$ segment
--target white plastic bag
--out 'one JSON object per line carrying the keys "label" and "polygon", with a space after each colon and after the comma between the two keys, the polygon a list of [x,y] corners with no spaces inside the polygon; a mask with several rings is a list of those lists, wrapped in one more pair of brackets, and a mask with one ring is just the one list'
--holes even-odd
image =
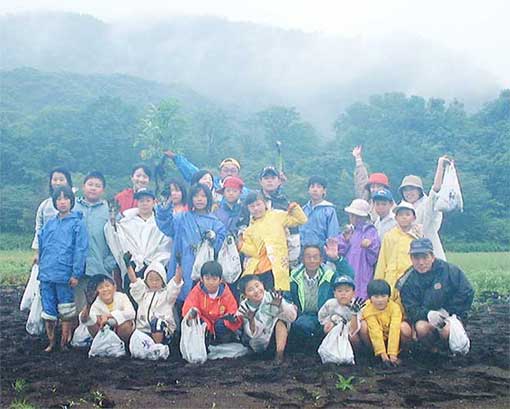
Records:
{"label": "white plastic bag", "polygon": [[30,312],[26,324],[26,331],[31,335],[35,336],[44,334],[45,330],[45,325],[43,320],[41,316],[43,311],[42,307],[42,303],[39,285],[38,281],[36,284],[36,290],[30,308]]}
{"label": "white plastic bag", "polygon": [[450,164],[446,167],[442,185],[438,193],[438,197],[434,205],[434,210],[436,211],[447,212],[452,211],[457,209],[463,212],[463,200],[456,170],[454,165],[451,161]]}
{"label": "white plastic bag", "polygon": [[348,337],[349,333],[348,328],[350,327],[341,323],[334,326],[332,330],[325,337],[318,349],[319,354],[323,363],[329,363],[354,365],[355,363],[353,350]]}
{"label": "white plastic bag", "polygon": [[38,277],[39,269],[38,264],[33,264],[31,271],[30,277],[25,288],[20,304],[20,311],[26,311],[30,310],[31,305],[36,293],[39,289],[39,282],[37,278]]}
{"label": "white plastic bag", "polygon": [[190,324],[188,325],[186,316],[181,321],[181,330],[180,349],[183,359],[190,363],[204,363],[207,359],[207,352],[205,342],[206,323],[200,323],[198,318],[190,320]]}
{"label": "white plastic bag", "polygon": [[209,345],[209,353],[207,359],[213,360],[217,359],[232,358],[236,358],[244,356],[250,352],[249,348],[246,347],[240,343],[224,343],[226,344],[215,345],[217,346]]}
{"label": "white plastic bag", "polygon": [[218,262],[222,267],[223,273],[223,277],[224,281],[230,284],[236,281],[239,277],[241,275],[242,269],[239,253],[233,236],[229,235],[225,239],[221,248],[218,255]]}
{"label": "white plastic bag", "polygon": [[161,359],[166,360],[170,353],[168,345],[156,344],[152,338],[148,335],[139,330],[135,330],[131,336],[129,344],[129,348],[132,358],[152,360],[156,360]]}
{"label": "white plastic bag", "polygon": [[470,346],[470,341],[464,328],[462,324],[455,314],[454,314],[447,319],[450,325],[449,341],[449,345],[450,351],[454,354],[458,354],[465,355],[469,352]]}
{"label": "white plastic bag", "polygon": [[432,310],[428,312],[427,317],[429,323],[437,329],[442,329],[445,325],[449,316],[449,314],[445,309],[441,308],[440,310]]}
{"label": "white plastic bag", "polygon": [[126,354],[124,342],[111,330],[109,326],[105,326],[102,330],[100,330],[94,338],[91,347],[89,351],[89,357],[120,357]]}
{"label": "white plastic bag", "polygon": [[191,277],[192,280],[196,280],[200,279],[200,271],[204,263],[214,260],[214,250],[209,240],[203,239],[198,248],[192,270]]}
{"label": "white plastic bag", "polygon": [[78,348],[87,347],[91,345],[93,339],[89,332],[87,328],[87,326],[82,323],[81,322],[74,332],[71,342],[71,346]]}

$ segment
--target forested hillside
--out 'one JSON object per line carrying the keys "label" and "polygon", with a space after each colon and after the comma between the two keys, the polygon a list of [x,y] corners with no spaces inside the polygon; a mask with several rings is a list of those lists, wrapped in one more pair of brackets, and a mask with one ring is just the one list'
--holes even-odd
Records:
{"label": "forested hillside", "polygon": [[[313,174],[323,174],[330,182],[329,199],[339,205],[339,215],[343,216],[341,209],[353,198],[352,174],[354,162],[350,152],[355,144],[363,144],[365,159],[371,170],[388,173],[394,192],[405,174],[423,175],[426,186],[430,186],[438,155],[448,154],[456,158],[465,197],[465,212],[446,215],[442,230],[447,248],[479,249],[508,248],[510,244],[508,229],[510,222],[507,202],[510,197],[508,178],[510,171],[510,90],[503,90],[475,114],[468,114],[461,102],[392,93],[372,96],[367,102],[350,105],[346,110],[337,112],[334,139],[326,138],[292,106],[267,106],[263,110],[243,111],[217,104],[182,86],[165,85],[122,75],[86,75],[44,72],[30,68],[0,72],[1,192],[0,222],[3,232],[31,232],[36,205],[47,196],[47,172],[56,165],[69,166],[78,185],[84,173],[95,169],[103,171],[107,177],[109,197],[128,184],[130,167],[140,160],[140,152],[150,147],[154,134],[147,126],[147,120],[159,125],[159,138],[168,141],[169,147],[186,155],[197,164],[215,171],[220,160],[226,156],[239,157],[243,166],[242,173],[249,186],[256,186],[259,168],[276,162],[275,140],[282,141],[285,169],[289,179],[285,188],[290,198],[303,202],[306,198],[306,179]],[[169,164],[168,177],[176,171]],[[158,156],[147,162],[153,167]]]}

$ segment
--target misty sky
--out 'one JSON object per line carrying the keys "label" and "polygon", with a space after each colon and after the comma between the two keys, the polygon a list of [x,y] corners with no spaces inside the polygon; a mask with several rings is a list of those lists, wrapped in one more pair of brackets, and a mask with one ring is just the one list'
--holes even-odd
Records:
{"label": "misty sky", "polygon": [[510,86],[510,23],[510,1],[500,0],[473,1],[467,0],[430,0],[425,2],[409,0],[307,0],[268,0],[246,1],[224,0],[188,0],[184,2],[124,0],[109,1],[101,0],[10,0],[2,0],[0,7],[1,14],[43,10],[76,12],[90,14],[107,22],[129,19],[133,20],[162,18],[174,15],[214,15],[236,21],[251,21],[285,28],[336,34],[348,37],[367,36],[373,37],[394,32],[418,34],[467,57],[472,64],[493,74],[505,88]]}

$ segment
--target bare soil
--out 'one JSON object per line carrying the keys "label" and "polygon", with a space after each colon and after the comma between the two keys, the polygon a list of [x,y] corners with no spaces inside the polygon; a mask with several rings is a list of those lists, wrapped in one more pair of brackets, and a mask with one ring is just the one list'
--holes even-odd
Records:
{"label": "bare soil", "polygon": [[[280,367],[274,364],[270,355],[263,357],[250,356],[234,360],[209,361],[200,366],[189,365],[180,358],[177,343],[172,348],[172,353],[168,361],[154,362],[134,360],[128,357],[118,359],[88,358],[87,351],[76,349],[70,352],[58,352],[48,355],[43,352],[47,339],[29,336],[24,329],[27,314],[19,311],[18,307],[23,288],[18,287],[5,287],[0,289],[1,344],[0,349],[1,381],[1,407],[9,407],[14,400],[24,400],[37,407],[48,408],[250,408],[459,408],[510,408],[510,309],[507,301],[480,306],[473,313],[467,325],[472,344],[471,352],[466,357],[451,357],[445,352],[433,355],[414,347],[409,353],[404,354],[402,367],[385,371],[369,353],[357,355],[357,365],[353,367],[322,365],[316,352],[317,344],[293,341],[289,346],[286,360]],[[352,390],[340,391],[335,386],[339,373],[345,377],[354,376]],[[17,394],[12,385],[18,379],[27,380],[27,386],[23,392]]]}

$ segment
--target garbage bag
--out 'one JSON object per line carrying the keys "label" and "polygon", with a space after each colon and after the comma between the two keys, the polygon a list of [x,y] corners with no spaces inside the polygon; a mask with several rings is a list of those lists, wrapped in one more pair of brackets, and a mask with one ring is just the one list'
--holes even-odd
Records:
{"label": "garbage bag", "polygon": [[82,323],[81,322],[74,332],[71,342],[71,346],[79,348],[82,347],[89,347],[91,344],[93,339],[89,332],[87,328],[87,326]]}
{"label": "garbage bag", "polygon": [[207,359],[207,352],[205,342],[205,338],[206,324],[200,322],[198,318],[192,319],[188,325],[187,317],[183,317],[181,324],[181,330],[180,349],[183,359],[190,363],[204,363]]}
{"label": "garbage bag", "polygon": [[446,320],[450,323],[449,344],[450,351],[454,354],[458,354],[465,355],[469,352],[470,348],[470,341],[464,328],[461,322],[454,313],[453,315]]}
{"label": "garbage bag", "polygon": [[323,363],[330,363],[354,365],[355,363],[353,350],[349,340],[349,332],[348,330],[349,326],[341,323],[334,326],[332,330],[325,337],[318,349],[319,354]]}
{"label": "garbage bag", "polygon": [[32,267],[29,279],[25,288],[20,304],[20,311],[26,311],[30,310],[31,305],[36,293],[39,289],[38,281],[37,276],[38,278],[39,269],[38,264],[34,264]]}
{"label": "garbage bag", "polygon": [[120,357],[126,354],[124,342],[111,330],[109,326],[105,326],[104,328],[100,330],[94,338],[92,342],[91,347],[89,351],[89,357]]}
{"label": "garbage bag", "polygon": [[199,245],[196,254],[195,260],[192,268],[191,279],[196,280],[200,279],[200,271],[202,267],[206,262],[214,260],[214,250],[211,243],[208,239],[204,239]]}
{"label": "garbage bag", "polygon": [[463,211],[463,200],[459,182],[456,170],[454,165],[451,161],[450,164],[446,167],[442,185],[438,193],[438,197],[434,205],[434,209],[437,211],[446,212],[457,210]]}
{"label": "garbage bag", "polygon": [[219,252],[217,261],[221,264],[223,272],[223,277],[224,281],[230,284],[236,281],[239,277],[241,275],[242,269],[239,253],[233,236],[229,235],[224,241],[222,246]]}
{"label": "garbage bag", "polygon": [[168,345],[159,344],[155,343],[151,336],[139,330],[135,330],[131,336],[129,344],[129,349],[132,357],[138,359],[157,360],[161,359],[165,360],[168,358],[170,351]]}
{"label": "garbage bag", "polygon": [[251,350],[240,343],[227,343],[214,346],[213,345],[209,346],[209,353],[206,357],[211,360],[229,358],[236,358],[241,357],[249,353]]}
{"label": "garbage bag", "polygon": [[30,308],[30,312],[26,324],[26,331],[31,335],[35,336],[44,334],[45,330],[45,325],[42,316],[43,309],[42,308],[42,303],[39,285],[38,281],[35,285],[36,289]]}

